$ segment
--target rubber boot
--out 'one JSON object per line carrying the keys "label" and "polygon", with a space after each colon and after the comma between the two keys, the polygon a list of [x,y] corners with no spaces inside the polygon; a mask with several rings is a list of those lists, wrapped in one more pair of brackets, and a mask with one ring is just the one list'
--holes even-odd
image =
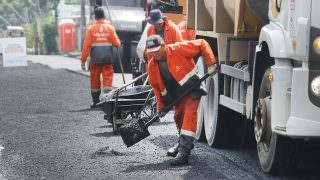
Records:
{"label": "rubber boot", "polygon": [[178,153],[178,151],[179,143],[178,143],[172,147],[168,149],[167,154],[167,156],[176,157],[176,156]]}
{"label": "rubber boot", "polygon": [[91,91],[92,99],[93,102],[92,103],[90,107],[93,109],[93,108],[97,108],[98,107],[97,104],[98,103],[100,102],[100,95],[101,91],[97,91],[95,92]]}
{"label": "rubber boot", "polygon": [[179,142],[178,153],[176,156],[170,164],[173,166],[183,166],[188,165],[188,161],[191,151],[194,147],[194,137],[184,135],[180,135]]}

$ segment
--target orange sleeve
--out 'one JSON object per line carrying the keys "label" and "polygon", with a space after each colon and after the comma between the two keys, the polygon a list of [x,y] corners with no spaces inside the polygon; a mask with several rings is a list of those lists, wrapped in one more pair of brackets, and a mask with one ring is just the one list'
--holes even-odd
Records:
{"label": "orange sleeve", "polygon": [[111,29],[110,27],[111,31],[112,41],[113,46],[118,47],[118,49],[121,45],[121,42],[118,36],[114,27],[110,25]]}
{"label": "orange sleeve", "polygon": [[176,38],[174,39],[174,43],[177,42],[182,42],[183,40],[181,32],[178,26],[172,23],[171,29],[170,29],[173,36],[172,37]]}
{"label": "orange sleeve", "polygon": [[161,91],[157,82],[156,77],[155,71],[151,68],[155,68],[151,66],[152,62],[150,62],[148,66],[149,81],[151,86],[152,86],[154,94],[155,94],[157,102],[157,107],[158,111],[162,109],[164,106],[164,104],[161,97]]}
{"label": "orange sleeve", "polygon": [[208,66],[209,66],[216,63],[216,61],[213,53],[208,42],[203,39],[196,39],[198,40],[187,41],[176,44],[176,47],[174,48],[177,48],[176,52],[180,54],[180,55],[188,58],[191,59],[193,58],[200,53],[205,59],[207,67]]}
{"label": "orange sleeve", "polygon": [[91,29],[89,26],[86,31],[86,35],[83,45],[82,53],[81,58],[81,62],[84,63],[86,62],[87,58],[89,55],[91,47],[92,41],[91,33]]}

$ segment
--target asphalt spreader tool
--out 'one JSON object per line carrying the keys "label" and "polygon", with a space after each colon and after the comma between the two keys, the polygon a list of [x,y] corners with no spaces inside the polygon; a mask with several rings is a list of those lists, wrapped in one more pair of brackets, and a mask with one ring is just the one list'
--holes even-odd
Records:
{"label": "asphalt spreader tool", "polygon": [[[155,116],[150,120],[146,122],[145,123],[142,119],[138,119],[130,122],[120,127],[120,134],[122,139],[124,143],[127,147],[130,147],[135,144],[149,136],[150,134],[147,128],[153,123],[159,119],[159,114]],[[197,83],[193,84],[191,88],[181,94],[178,98],[173,101],[167,106],[164,109],[165,112],[167,112],[179,101],[186,95],[188,94],[194,89],[200,86],[201,82],[203,81],[210,76],[209,74],[205,74]]]}

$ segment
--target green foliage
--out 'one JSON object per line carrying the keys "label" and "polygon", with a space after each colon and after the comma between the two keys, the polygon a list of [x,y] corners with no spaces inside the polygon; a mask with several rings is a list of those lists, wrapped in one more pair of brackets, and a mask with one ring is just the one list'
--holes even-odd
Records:
{"label": "green foliage", "polygon": [[34,29],[32,24],[27,24],[23,26],[26,39],[27,43],[26,41],[27,45],[27,48],[33,48],[34,44]]}
{"label": "green foliage", "polygon": [[58,33],[57,30],[56,23],[55,25],[53,17],[49,17],[45,19],[42,26],[43,38],[45,45],[47,53],[56,53],[57,51],[57,44],[56,40],[57,34]]}

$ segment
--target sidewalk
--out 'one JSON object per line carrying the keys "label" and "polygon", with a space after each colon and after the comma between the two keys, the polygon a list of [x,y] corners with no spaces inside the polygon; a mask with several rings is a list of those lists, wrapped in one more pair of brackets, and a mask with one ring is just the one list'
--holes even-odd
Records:
{"label": "sidewalk", "polygon": [[[45,65],[53,69],[64,69],[68,71],[86,76],[90,77],[90,75],[89,71],[82,71],[79,59],[64,56],[60,55],[28,55],[27,57],[30,62]],[[121,73],[116,73],[114,74],[113,85],[115,87],[119,87],[124,84],[123,82]],[[125,81],[128,82],[132,79],[132,74],[125,73]]]}

